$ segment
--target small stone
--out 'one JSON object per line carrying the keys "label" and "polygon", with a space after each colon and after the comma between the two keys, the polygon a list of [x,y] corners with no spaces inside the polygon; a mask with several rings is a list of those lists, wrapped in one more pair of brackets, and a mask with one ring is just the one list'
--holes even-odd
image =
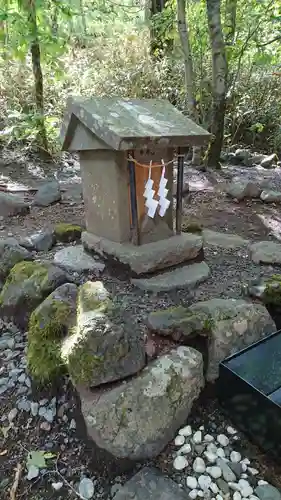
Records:
{"label": "small stone", "polygon": [[192,430],[190,425],[184,427],[179,430],[178,434],[183,436],[188,437],[192,435]]}
{"label": "small stone", "polygon": [[234,482],[229,482],[228,484],[230,488],[234,491],[239,491],[240,493],[241,487],[238,483]]}
{"label": "small stone", "polygon": [[218,494],[219,492],[219,488],[217,484],[212,482],[210,486],[210,490],[215,494]]}
{"label": "small stone", "polygon": [[31,465],[30,467],[29,465],[28,471],[27,480],[30,480],[29,481],[38,477],[39,473],[39,468],[33,465]]}
{"label": "small stone", "polygon": [[249,497],[254,492],[252,487],[250,485],[248,481],[244,479],[240,479],[238,482],[239,486],[240,486],[240,490],[243,497]]}
{"label": "small stone", "polygon": [[229,438],[223,434],[221,434],[217,436],[217,442],[223,447],[225,447],[229,445]]}
{"label": "small stone", "polygon": [[27,399],[23,399],[19,401],[18,400],[17,406],[20,411],[24,411],[29,412],[30,410],[30,401],[26,400]]}
{"label": "small stone", "polygon": [[217,450],[218,450],[217,446],[213,443],[211,443],[207,445],[207,451],[209,452],[217,455]]}
{"label": "small stone", "polygon": [[231,435],[235,435],[237,433],[236,429],[232,428],[234,427],[228,426],[227,429],[226,428],[228,434]]}
{"label": "small stone", "polygon": [[215,463],[217,459],[217,455],[214,453],[207,451],[206,452],[205,450],[204,455],[209,463]]}
{"label": "small stone", "polygon": [[180,435],[176,436],[176,437],[174,441],[175,446],[182,446],[185,442],[185,437]]}
{"label": "small stone", "polygon": [[248,466],[247,471],[253,475],[257,475],[259,472],[257,469],[250,467],[249,468]]}
{"label": "small stone", "polygon": [[243,464],[246,468],[245,464],[230,462],[228,464],[231,469],[239,480],[240,477],[242,477],[243,471]]}
{"label": "small stone", "polygon": [[220,458],[225,458],[225,452],[223,448],[217,448],[217,456]]}
{"label": "small stone", "polygon": [[193,436],[193,442],[196,444],[198,444],[202,442],[202,431],[198,430],[200,431],[195,432],[195,434]]}
{"label": "small stone", "polygon": [[204,498],[205,494],[204,495],[204,491],[200,490],[199,489],[197,495],[198,493],[198,497]]}
{"label": "small stone", "polygon": [[198,490],[196,489],[194,489],[189,492],[189,497],[191,500],[195,500],[196,499],[198,495]]}
{"label": "small stone", "polygon": [[177,454],[187,454],[191,452],[191,445],[188,443],[184,444],[177,452]]}
{"label": "small stone", "polygon": [[55,491],[59,491],[63,486],[63,482],[54,482],[52,483],[52,487]]}
{"label": "small stone", "polygon": [[200,487],[203,491],[205,491],[209,489],[212,482],[211,478],[209,476],[205,475],[200,475],[198,479],[198,483]]}
{"label": "small stone", "polygon": [[198,484],[196,477],[191,476],[187,476],[186,481],[186,486],[192,490],[196,489]]}
{"label": "small stone", "polygon": [[236,491],[235,491],[233,495],[233,500],[241,500],[242,498],[240,492]]}
{"label": "small stone", "polygon": [[204,442],[211,443],[213,440],[214,442],[214,437],[209,434],[206,434],[203,439]]}
{"label": "small stone", "polygon": [[31,402],[31,407],[30,409],[32,416],[36,417],[38,413],[39,408],[39,404],[36,402]]}
{"label": "small stone", "polygon": [[80,481],[79,486],[79,494],[86,500],[92,499],[94,494],[94,485],[92,480],[88,478],[84,478]]}
{"label": "small stone", "polygon": [[258,486],[268,485],[268,482],[264,480],[259,480],[258,482]]}
{"label": "small stone", "polygon": [[40,424],[40,429],[45,431],[48,432],[51,430],[51,426],[49,422],[45,421]]}
{"label": "small stone", "polygon": [[173,465],[174,469],[178,470],[182,470],[188,466],[188,462],[186,458],[184,456],[180,455],[176,457],[173,463]]}
{"label": "small stone", "polygon": [[8,417],[8,419],[10,423],[16,418],[18,411],[16,408],[14,408],[9,412]]}
{"label": "small stone", "polygon": [[232,451],[230,454],[230,458],[231,462],[235,463],[239,463],[240,462],[242,458],[240,453],[235,451]]}
{"label": "small stone", "polygon": [[217,479],[221,477],[222,476],[222,472],[220,467],[216,466],[211,466],[213,467],[208,467],[207,470],[208,474],[214,479]]}
{"label": "small stone", "polygon": [[221,468],[223,477],[226,482],[235,482],[236,478],[235,474],[234,473],[228,465],[223,459],[219,458],[217,461],[217,465]]}
{"label": "small stone", "polygon": [[54,419],[53,412],[51,409],[49,409],[45,411],[44,416],[45,420],[50,423],[52,423]]}
{"label": "small stone", "polygon": [[69,427],[70,430],[75,430],[76,428],[76,421],[73,419],[71,419]]}
{"label": "small stone", "polygon": [[193,468],[194,472],[199,473],[204,473],[206,469],[205,463],[203,459],[201,457],[198,457],[194,460],[193,464]]}
{"label": "small stone", "polygon": [[219,493],[216,497],[216,500],[225,500],[223,498]]}

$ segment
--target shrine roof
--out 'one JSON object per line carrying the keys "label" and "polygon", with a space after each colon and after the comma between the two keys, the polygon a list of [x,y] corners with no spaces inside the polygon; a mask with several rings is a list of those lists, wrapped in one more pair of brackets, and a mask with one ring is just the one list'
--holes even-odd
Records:
{"label": "shrine roof", "polygon": [[66,112],[61,130],[61,136],[62,146],[64,150],[68,149],[76,129],[80,123],[100,141],[110,148],[116,150],[124,150],[139,149],[146,145],[151,144],[158,147],[183,147],[191,145],[203,145],[208,143],[211,136],[207,131],[185,116],[166,100],[156,99],[123,99],[115,97],[107,98],[102,97],[85,99],[77,97],[68,99]]}

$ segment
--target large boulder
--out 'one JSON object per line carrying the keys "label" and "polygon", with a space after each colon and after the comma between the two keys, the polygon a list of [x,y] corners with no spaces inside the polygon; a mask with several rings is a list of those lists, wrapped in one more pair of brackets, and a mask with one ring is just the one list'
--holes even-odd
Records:
{"label": "large boulder", "polygon": [[99,260],[94,258],[90,254],[86,253],[82,245],[69,246],[71,247],[64,248],[56,252],[54,258],[54,264],[66,269],[71,272],[76,272],[80,273],[90,271],[94,272],[97,274],[102,273],[105,267],[105,264]]}
{"label": "large boulder", "polygon": [[75,324],[76,314],[76,300],[78,288],[75,284],[67,283],[60,286],[45,299],[31,314],[28,327],[28,350],[27,355],[28,365],[28,369],[34,381],[40,385],[52,382],[63,372],[64,368],[61,358],[60,352],[62,340],[67,334],[68,330]]}
{"label": "large boulder", "polygon": [[253,182],[246,179],[242,179],[238,180],[234,180],[226,186],[226,193],[230,196],[240,201],[246,198],[259,198],[262,191],[262,188],[257,184]]}
{"label": "large boulder", "polygon": [[115,303],[111,301],[106,290],[101,282],[88,282],[80,287],[78,296],[77,311],[77,323],[74,333],[64,341],[62,348],[63,361],[67,364],[71,378],[76,386],[82,385],[93,387],[106,383],[116,381],[139,372],[145,365],[145,348],[142,334],[133,321],[129,314],[124,311]]}
{"label": "large boulder", "polygon": [[191,410],[193,403],[198,397],[204,384],[202,355],[193,348],[181,346],[176,349],[152,362],[136,377],[104,393],[99,393],[98,397],[89,391],[81,394],[81,408],[86,424],[89,437],[91,437],[98,447],[109,452],[116,458],[125,458],[133,460],[142,460],[157,456],[173,437],[178,428],[184,424]]}
{"label": "large boulder", "polygon": [[3,192],[0,192],[0,214],[5,217],[8,216],[21,215],[25,215],[29,213],[30,209],[29,205],[23,201],[23,198],[17,195]]}
{"label": "large boulder", "polygon": [[244,289],[249,295],[255,298],[260,300],[266,307],[274,321],[277,327],[277,329],[281,329],[281,275],[276,274],[269,277],[254,281],[247,285]]}
{"label": "large boulder", "polygon": [[254,304],[243,300],[229,299],[212,299],[210,300],[196,303],[188,308],[178,307],[152,313],[148,316],[148,327],[153,331],[165,336],[169,335],[177,340],[182,339],[186,342],[190,336],[199,335],[207,337],[208,357],[208,363],[206,376],[208,381],[213,381],[218,377],[219,367],[219,363],[228,356],[257,341],[267,334],[273,333],[277,328],[263,304]]}
{"label": "large boulder", "polygon": [[35,233],[30,236],[24,237],[20,242],[21,246],[22,246],[29,250],[41,252],[46,252],[50,250],[54,246],[56,239],[53,231],[48,230],[46,231],[42,230]]}
{"label": "large boulder", "polygon": [[8,238],[4,239],[0,239],[0,280],[4,280],[14,265],[22,261],[29,261],[33,258],[31,253],[26,250],[26,249],[19,245],[18,241],[14,238]]}
{"label": "large boulder", "polygon": [[264,168],[273,168],[276,166],[278,158],[276,154],[274,152],[273,154],[266,156],[261,162],[261,166]]}
{"label": "large boulder", "polygon": [[41,186],[39,188],[37,192],[34,197],[33,204],[37,206],[46,207],[61,200],[61,193],[59,184],[57,180],[52,180],[45,183]]}
{"label": "large boulder", "polygon": [[0,297],[0,310],[2,314],[14,321],[17,326],[21,328],[25,328],[28,322],[29,317],[32,311],[52,292],[59,286],[65,283],[73,281],[65,272],[49,263],[29,262],[24,261],[17,264],[12,268],[1,292]]}

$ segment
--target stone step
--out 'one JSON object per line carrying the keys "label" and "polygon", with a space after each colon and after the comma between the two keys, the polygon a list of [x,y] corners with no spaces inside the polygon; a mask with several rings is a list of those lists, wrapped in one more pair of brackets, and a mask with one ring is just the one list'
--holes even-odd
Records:
{"label": "stone step", "polygon": [[128,481],[116,494],[113,498],[113,500],[127,500],[131,499],[138,500],[188,500],[189,496],[182,488],[171,479],[166,477],[157,469],[146,467],[139,472]]}
{"label": "stone step", "polygon": [[281,265],[281,244],[271,241],[259,241],[261,242],[253,243],[250,247],[250,251],[251,259],[257,264],[261,263],[266,264],[274,264]]}
{"label": "stone step", "polygon": [[213,231],[208,229],[203,229],[202,233],[204,245],[214,246],[219,247],[225,249],[233,249],[245,246],[250,242],[244,239],[238,235],[234,234],[230,234]]}
{"label": "stone step", "polygon": [[210,276],[210,267],[204,262],[189,265],[165,272],[159,275],[146,278],[137,278],[131,280],[132,284],[141,289],[146,291],[157,292],[163,292],[181,288],[192,288],[204,281]]}

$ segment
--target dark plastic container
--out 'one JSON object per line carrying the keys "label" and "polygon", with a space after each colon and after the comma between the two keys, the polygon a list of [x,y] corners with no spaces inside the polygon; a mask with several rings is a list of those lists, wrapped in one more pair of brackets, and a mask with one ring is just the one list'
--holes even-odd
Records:
{"label": "dark plastic container", "polygon": [[223,409],[227,411],[235,425],[246,434],[253,442],[257,444],[265,451],[270,453],[281,460],[281,329],[256,343],[229,357],[219,364],[218,397]]}

